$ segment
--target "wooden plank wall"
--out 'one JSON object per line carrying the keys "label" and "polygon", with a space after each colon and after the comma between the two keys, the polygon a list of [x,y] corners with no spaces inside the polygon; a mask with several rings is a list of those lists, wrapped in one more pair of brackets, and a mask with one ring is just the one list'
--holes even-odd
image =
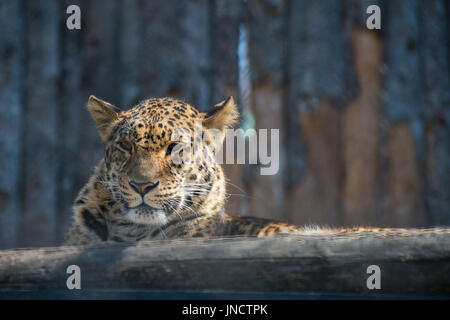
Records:
{"label": "wooden plank wall", "polygon": [[[71,218],[71,202],[103,153],[101,142],[85,107],[89,94],[94,94],[124,108],[151,96],[175,96],[195,105],[203,111],[230,95],[234,95],[241,108],[251,110],[257,128],[280,128],[280,170],[275,176],[260,176],[260,165],[224,165],[229,182],[227,212],[278,219],[300,224],[410,226],[450,225],[450,106],[449,51],[449,6],[445,0],[372,1],[360,0],[247,0],[190,0],[186,1],[102,0],[2,0],[0,4],[0,236],[0,248],[53,245],[60,242]],[[239,37],[246,28],[251,89],[249,105],[244,107],[239,86]],[[377,3],[382,9],[382,31],[370,31],[365,28],[366,7]],[[82,14],[82,30],[67,30],[65,9],[71,4],[79,4]]]}
{"label": "wooden plank wall", "polygon": [[22,190],[21,180],[22,176],[23,129],[24,115],[23,105],[24,89],[23,69],[24,58],[22,48],[24,43],[23,36],[24,21],[22,15],[20,2],[10,0],[2,3],[0,9],[0,28],[2,32],[0,39],[0,135],[0,168],[0,243],[2,247],[13,248],[19,246],[19,232],[22,204],[21,200]]}

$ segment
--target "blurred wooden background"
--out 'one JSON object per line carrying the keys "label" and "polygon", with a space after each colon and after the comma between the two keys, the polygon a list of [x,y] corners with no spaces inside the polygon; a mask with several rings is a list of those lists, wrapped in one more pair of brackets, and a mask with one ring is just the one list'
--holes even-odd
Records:
{"label": "blurred wooden background", "polygon": [[[241,188],[229,187],[230,196],[227,212],[273,218],[300,224],[410,226],[450,225],[450,158],[449,3],[444,0],[367,1],[349,0],[190,0],[186,1],[102,0],[1,0],[0,7],[0,248],[55,245],[60,242],[70,220],[72,200],[102,155],[103,149],[95,127],[85,108],[88,96],[94,94],[124,108],[146,97],[173,96],[181,98],[203,110],[231,95],[240,100],[238,69],[239,30],[243,25],[247,30],[252,92],[249,106],[259,128],[281,128],[281,169],[276,176],[260,176],[258,166],[225,166],[230,182]],[[377,3],[381,8],[382,30],[372,31],[365,29],[366,7]],[[66,25],[66,7],[72,4],[79,5],[82,13],[81,30],[67,30]]]}

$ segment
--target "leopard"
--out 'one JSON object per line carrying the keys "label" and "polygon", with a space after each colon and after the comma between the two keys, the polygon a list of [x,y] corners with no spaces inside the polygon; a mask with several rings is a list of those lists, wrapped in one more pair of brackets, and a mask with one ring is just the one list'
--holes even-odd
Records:
{"label": "leopard", "polygon": [[280,234],[293,233],[311,234],[376,232],[380,229],[361,227],[333,229],[313,226],[300,226],[280,221],[226,213],[224,209],[226,197],[226,180],[223,168],[214,156],[223,143],[226,130],[233,127],[239,119],[239,110],[232,96],[203,112],[182,100],[168,97],[146,99],[125,110],[95,96],[91,95],[88,100],[87,107],[104,145],[104,155],[95,168],[87,183],[82,187],[73,204],[72,222],[65,235],[64,245],[84,245],[103,242],[134,243],[145,240],[152,240],[199,237],[203,238],[235,236],[263,237]]}

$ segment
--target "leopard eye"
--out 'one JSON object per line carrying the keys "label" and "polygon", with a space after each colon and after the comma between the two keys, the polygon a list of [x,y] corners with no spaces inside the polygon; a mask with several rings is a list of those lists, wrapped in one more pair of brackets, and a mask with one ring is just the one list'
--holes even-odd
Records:
{"label": "leopard eye", "polygon": [[170,143],[167,148],[166,152],[166,156],[169,156],[172,152],[174,148],[177,144],[178,143]]}
{"label": "leopard eye", "polygon": [[131,151],[132,147],[131,143],[130,143],[126,141],[120,141],[119,143],[119,147],[124,150],[127,151]]}

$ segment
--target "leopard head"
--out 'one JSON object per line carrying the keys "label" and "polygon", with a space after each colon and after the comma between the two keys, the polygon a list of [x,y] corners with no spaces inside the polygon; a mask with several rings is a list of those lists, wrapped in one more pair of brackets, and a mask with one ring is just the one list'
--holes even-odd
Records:
{"label": "leopard head", "polygon": [[103,173],[98,182],[103,183],[111,195],[111,199],[122,207],[116,214],[135,223],[158,226],[164,225],[174,219],[179,219],[188,214],[203,214],[214,213],[224,208],[225,182],[222,171],[213,154],[221,147],[224,137],[225,129],[233,124],[238,118],[238,112],[232,97],[218,104],[207,112],[200,112],[192,106],[180,100],[169,98],[148,99],[129,109],[123,111],[109,103],[91,95],[88,104],[88,109],[97,125],[100,136],[105,145],[104,163]]}

